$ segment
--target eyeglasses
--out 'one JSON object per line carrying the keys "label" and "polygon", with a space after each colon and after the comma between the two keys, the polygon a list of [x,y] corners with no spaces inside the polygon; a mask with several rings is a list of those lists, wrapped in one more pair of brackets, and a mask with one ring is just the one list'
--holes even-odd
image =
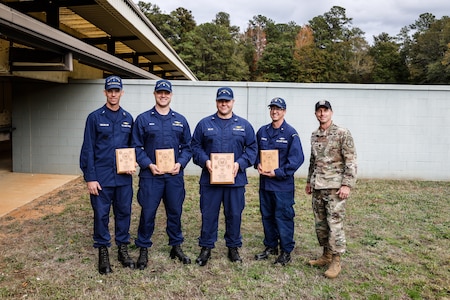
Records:
{"label": "eyeglasses", "polygon": [[277,106],[271,106],[270,105],[269,110],[273,111],[272,110],[276,111],[280,111],[285,110]]}

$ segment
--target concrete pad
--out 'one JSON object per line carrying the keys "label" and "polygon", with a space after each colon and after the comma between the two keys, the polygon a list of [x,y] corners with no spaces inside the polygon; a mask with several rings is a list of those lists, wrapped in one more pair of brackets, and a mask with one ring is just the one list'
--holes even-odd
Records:
{"label": "concrete pad", "polygon": [[65,175],[43,174],[22,173],[8,172],[0,172],[0,217],[27,203],[44,195],[65,184],[78,177],[78,175]]}

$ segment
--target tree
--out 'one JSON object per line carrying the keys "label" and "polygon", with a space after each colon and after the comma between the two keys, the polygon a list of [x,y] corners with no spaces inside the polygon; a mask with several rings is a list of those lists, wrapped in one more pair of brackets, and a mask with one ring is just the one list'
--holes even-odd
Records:
{"label": "tree", "polygon": [[250,39],[255,48],[256,52],[256,61],[258,61],[261,57],[267,43],[266,34],[266,28],[274,24],[272,20],[262,15],[258,15],[253,17],[253,19],[249,21],[249,25],[245,33],[245,36]]}
{"label": "tree", "polygon": [[257,65],[263,54],[265,48],[267,44],[266,32],[265,31],[269,24],[275,24],[272,20],[266,17],[261,15],[253,16],[253,19],[249,21],[247,29],[242,37],[241,41],[244,46],[244,55],[245,61],[249,67],[250,77],[249,79],[254,81],[257,80]]}
{"label": "tree", "polygon": [[345,8],[337,6],[333,6],[330,11],[323,14],[324,15],[314,17],[313,19],[308,22],[314,33],[315,42],[319,48],[326,48],[334,44],[342,42],[347,40],[354,35],[351,28],[352,18],[346,18]]}
{"label": "tree", "polygon": [[170,15],[172,19],[171,25],[175,27],[177,35],[175,39],[179,42],[180,42],[184,39],[185,34],[195,29],[196,25],[196,23],[193,16],[191,11],[187,10],[184,8],[179,7],[174,11],[171,12]]}
{"label": "tree", "polygon": [[352,54],[349,59],[349,82],[356,83],[366,83],[370,82],[370,80],[374,65],[372,56],[369,53],[370,46],[365,39],[359,36],[357,36],[350,39],[349,41],[352,47]]}
{"label": "tree", "polygon": [[198,26],[193,30],[186,34],[186,38],[180,46],[180,56],[187,64],[200,80],[225,80],[234,81],[245,80],[248,75],[248,69],[245,64],[243,57],[238,45],[232,35],[227,26],[220,22],[214,23],[205,23]]}
{"label": "tree", "polygon": [[450,18],[445,16],[441,20],[436,20],[431,14],[422,14],[418,20],[410,27],[418,30],[413,36],[414,40],[409,53],[410,61],[410,66],[411,79],[413,83],[424,84],[446,84],[450,83],[450,74],[444,60],[445,55],[448,50],[448,45],[450,42]]}
{"label": "tree", "polygon": [[211,22],[197,26],[191,11],[180,7],[168,14],[162,12],[160,8],[156,5],[139,1],[138,6],[196,75],[202,80],[284,81],[303,82],[402,83],[429,84],[448,84],[450,80],[450,22],[447,16],[439,20],[430,13],[421,14],[413,24],[403,27],[397,37],[390,37],[386,32],[374,37],[374,46],[369,46],[361,29],[352,26],[352,18],[347,18],[345,8],[335,5],[327,12],[315,17],[302,27],[292,22],[285,24],[278,24],[264,16],[258,15],[249,20],[247,29],[241,35],[239,27],[231,25],[229,13],[219,12]]}
{"label": "tree", "polygon": [[177,46],[181,43],[183,38],[187,32],[192,31],[196,27],[196,23],[192,14],[192,12],[180,7],[168,14],[164,14],[157,5],[152,4],[139,1],[138,6],[150,21],[175,50],[177,50]]}
{"label": "tree", "polygon": [[297,79],[296,70],[294,66],[294,52],[295,38],[300,30],[300,26],[296,25],[293,21],[287,24],[268,24],[266,30],[267,44],[261,58],[257,63],[257,72],[260,78],[264,81],[288,81],[293,82]]}
{"label": "tree", "polygon": [[[337,6],[333,6],[330,10],[323,15],[315,17],[309,21],[309,25],[313,32],[315,45],[318,50],[314,57],[326,65],[322,70],[323,74],[318,74],[317,78],[320,78],[321,82],[351,82],[350,74],[352,73],[350,62],[354,54],[355,46],[355,39],[364,39],[363,35],[363,31],[356,27],[352,28],[352,18],[347,18],[344,8]],[[319,56],[323,56],[322,60]]]}
{"label": "tree", "polygon": [[293,68],[292,49],[283,46],[275,43],[270,43],[272,44],[267,45],[266,49],[263,54],[262,59],[257,63],[258,69],[258,73],[262,81],[283,82],[296,81],[292,74],[295,69]]}
{"label": "tree", "polygon": [[445,53],[443,58],[442,63],[445,68],[446,73],[447,72],[450,72],[450,42],[447,46],[447,49]]}
{"label": "tree", "polygon": [[406,83],[408,79],[409,73],[408,69],[404,60],[401,56],[400,49],[400,45],[397,43],[395,38],[391,37],[386,33],[382,33],[379,35],[374,37],[374,45],[370,48],[369,52],[373,59],[374,65],[372,76],[373,83]]}
{"label": "tree", "polygon": [[237,38],[239,34],[239,30],[240,30],[238,26],[232,26],[230,20],[230,16],[228,13],[222,12],[220,12],[216,14],[216,18],[213,21],[213,23],[217,25],[226,27],[233,38]]}
{"label": "tree", "polygon": [[318,49],[314,42],[314,36],[311,27],[307,25],[302,27],[297,36],[295,40],[294,60],[297,71],[297,82],[306,82],[310,83],[315,82],[321,82],[323,81],[321,77],[325,72],[326,65],[325,60],[325,56],[321,55],[319,47]]}
{"label": "tree", "polygon": [[294,54],[294,59],[295,65],[297,69],[297,82],[317,82],[318,80],[316,71],[320,69],[319,64],[319,60],[317,56],[318,52],[315,46],[314,41],[314,37],[313,32],[310,26],[305,26],[300,29],[295,39]]}

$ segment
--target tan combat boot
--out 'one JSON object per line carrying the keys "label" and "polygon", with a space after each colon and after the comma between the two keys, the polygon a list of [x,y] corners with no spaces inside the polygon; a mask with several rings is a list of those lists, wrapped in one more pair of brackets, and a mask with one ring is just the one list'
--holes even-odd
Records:
{"label": "tan combat boot", "polygon": [[324,274],[327,278],[333,279],[337,277],[341,270],[340,259],[340,255],[338,254],[332,256],[332,261],[328,269]]}
{"label": "tan combat boot", "polygon": [[315,260],[310,260],[309,263],[310,266],[324,266],[330,264],[332,260],[332,254],[327,247],[324,247],[323,254],[322,256]]}

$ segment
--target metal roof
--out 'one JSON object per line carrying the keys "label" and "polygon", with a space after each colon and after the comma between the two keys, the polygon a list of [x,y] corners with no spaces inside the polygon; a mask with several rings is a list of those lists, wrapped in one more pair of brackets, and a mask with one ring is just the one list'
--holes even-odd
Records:
{"label": "metal roof", "polygon": [[[195,76],[147,18],[131,0],[6,0],[0,0],[0,38],[8,40],[33,49],[35,54],[40,53],[33,60],[44,60],[42,51],[61,55],[69,59],[73,58],[81,63],[127,78],[157,78],[197,80]],[[23,57],[20,49],[13,49],[13,55],[19,62]],[[20,70],[20,64],[12,66]],[[69,67],[65,60],[65,68]],[[41,63],[41,68],[45,69]]]}

